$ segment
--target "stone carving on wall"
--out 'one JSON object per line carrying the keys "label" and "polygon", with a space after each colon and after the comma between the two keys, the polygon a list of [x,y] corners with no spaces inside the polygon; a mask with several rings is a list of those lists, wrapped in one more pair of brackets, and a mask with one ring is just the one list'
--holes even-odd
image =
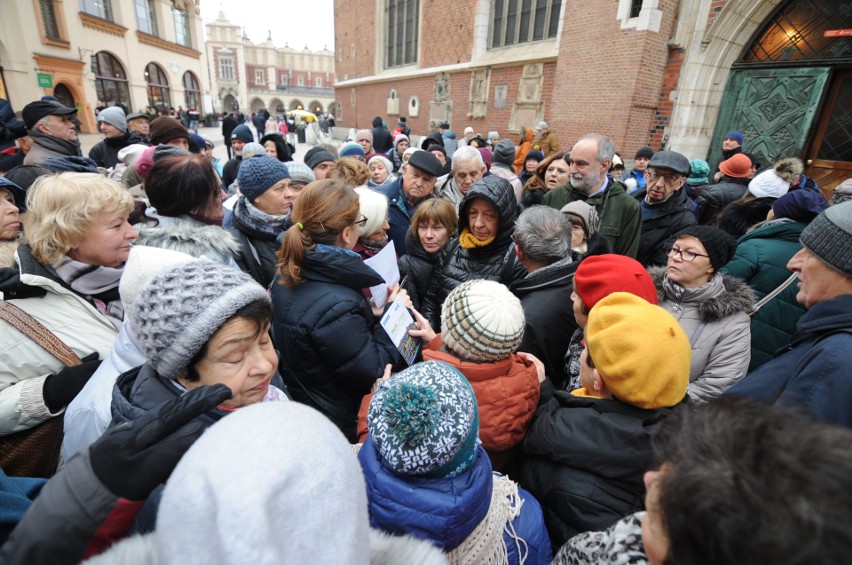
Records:
{"label": "stone carving on wall", "polygon": [[400,113],[399,110],[400,100],[397,93],[395,89],[392,89],[389,94],[389,96],[386,101],[386,113],[389,115],[397,115]]}
{"label": "stone carving on wall", "polygon": [[490,86],[490,68],[482,68],[473,70],[471,77],[469,103],[469,111],[467,115],[470,118],[481,118],[485,117],[487,108],[488,94]]}
{"label": "stone carving on wall", "polygon": [[508,94],[508,85],[496,85],[494,91],[494,108],[500,109],[506,106]]}
{"label": "stone carving on wall", "polygon": [[519,91],[517,99],[513,104],[512,111],[509,122],[509,129],[515,131],[522,127],[534,127],[544,116],[544,110],[541,98],[544,80],[544,63],[533,63],[524,66],[519,83]]}
{"label": "stone carving on wall", "polygon": [[449,100],[450,94],[450,86],[449,75],[444,72],[436,74],[433,98],[430,102],[429,109],[429,118],[430,124],[435,123],[435,124],[451,120],[452,106],[452,101]]}

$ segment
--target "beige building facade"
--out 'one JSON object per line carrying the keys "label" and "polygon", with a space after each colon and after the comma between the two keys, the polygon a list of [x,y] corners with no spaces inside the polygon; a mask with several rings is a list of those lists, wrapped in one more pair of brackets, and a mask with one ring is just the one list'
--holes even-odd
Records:
{"label": "beige building facade", "polygon": [[334,99],[335,72],[333,52],[328,50],[312,51],[306,48],[301,50],[292,48],[288,45],[276,47],[269,37],[264,43],[254,44],[239,26],[230,22],[221,10],[216,20],[206,25],[207,37],[206,52],[212,86],[213,102],[218,112],[238,111],[249,112],[266,109],[273,113],[281,113],[292,110],[304,110],[315,114],[326,113]]}
{"label": "beige building facade", "polygon": [[203,31],[198,0],[4,0],[0,22],[0,97],[7,98],[18,113],[28,103],[46,95],[53,95],[69,106],[77,107],[84,132],[96,132],[95,111],[98,105],[123,105],[128,111],[139,111],[151,107],[159,109],[196,107],[200,112],[212,111],[209,95],[209,82],[202,49]]}

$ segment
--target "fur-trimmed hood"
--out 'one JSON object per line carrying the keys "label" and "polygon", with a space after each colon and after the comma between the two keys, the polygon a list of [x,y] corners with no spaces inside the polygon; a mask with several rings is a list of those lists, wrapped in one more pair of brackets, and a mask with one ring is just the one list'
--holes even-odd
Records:
{"label": "fur-trimmed hood", "polygon": [[745,283],[739,279],[719,272],[706,284],[698,288],[684,289],[682,298],[679,302],[673,290],[673,283],[666,278],[666,267],[653,267],[648,269],[656,287],[660,303],[666,301],[698,304],[698,311],[702,322],[707,323],[716,322],[740,312],[748,313],[753,307],[756,298],[751,288]]}
{"label": "fur-trimmed hood", "polygon": [[[169,224],[156,227],[144,227],[138,230],[139,235],[134,244],[169,249],[185,253],[197,257],[205,256],[211,259],[228,264],[232,263],[239,250],[239,245],[230,233],[218,226],[195,226],[175,224]],[[230,261],[224,260],[230,258]]]}

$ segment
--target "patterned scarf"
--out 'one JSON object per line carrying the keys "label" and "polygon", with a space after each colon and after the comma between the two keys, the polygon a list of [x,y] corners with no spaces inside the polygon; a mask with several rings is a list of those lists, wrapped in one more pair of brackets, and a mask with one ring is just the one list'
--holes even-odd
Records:
{"label": "patterned scarf", "polygon": [[493,236],[483,241],[477,238],[470,232],[468,228],[463,228],[463,229],[459,237],[459,242],[461,247],[467,249],[479,248],[484,247],[490,244],[494,241],[496,236]]}
{"label": "patterned scarf", "polygon": [[256,207],[242,195],[237,201],[234,207],[234,215],[242,224],[247,226],[258,232],[268,235],[274,239],[282,232],[289,222],[290,215],[271,215],[264,212]]}
{"label": "patterned scarf", "polygon": [[370,256],[374,256],[380,252],[387,244],[389,240],[386,236],[382,241],[378,241],[372,240],[365,238],[359,238],[359,242],[365,249]]}
{"label": "patterned scarf", "polygon": [[82,263],[65,256],[59,266],[54,269],[58,277],[76,292],[84,297],[94,305],[100,313],[108,317],[115,326],[120,329],[124,314],[123,307],[119,297],[118,287],[123,268],[113,268]]}

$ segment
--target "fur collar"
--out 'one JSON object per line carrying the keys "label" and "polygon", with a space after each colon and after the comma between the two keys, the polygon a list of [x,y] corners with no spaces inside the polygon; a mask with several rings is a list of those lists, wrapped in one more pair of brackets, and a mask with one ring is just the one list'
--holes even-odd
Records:
{"label": "fur collar", "polygon": [[[752,289],[740,279],[718,272],[708,285],[712,284],[715,279],[721,278],[721,291],[708,296],[702,291],[707,285],[698,289],[687,289],[681,302],[696,304],[702,322],[707,323],[716,322],[739,312],[749,312],[753,307],[755,299]],[[663,281],[666,271],[666,267],[655,267],[648,269],[657,289],[660,303],[667,301],[676,302],[676,298],[666,291]]]}

